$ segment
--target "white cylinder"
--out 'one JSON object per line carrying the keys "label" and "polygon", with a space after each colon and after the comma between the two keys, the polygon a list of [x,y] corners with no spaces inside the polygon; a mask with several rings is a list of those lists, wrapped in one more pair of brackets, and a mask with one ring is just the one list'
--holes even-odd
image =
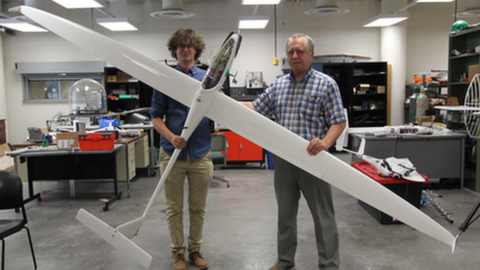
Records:
{"label": "white cylinder", "polygon": [[425,115],[425,112],[428,108],[429,107],[428,102],[428,98],[422,91],[424,90],[422,89],[420,93],[418,95],[416,99],[416,117],[423,116]]}

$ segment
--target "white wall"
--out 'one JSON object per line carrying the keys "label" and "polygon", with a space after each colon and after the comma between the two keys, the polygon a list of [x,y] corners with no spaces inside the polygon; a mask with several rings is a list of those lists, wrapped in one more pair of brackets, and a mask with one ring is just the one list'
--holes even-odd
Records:
{"label": "white wall", "polygon": [[[413,80],[413,75],[417,74],[421,75],[422,72],[428,72],[432,69],[448,69],[448,41],[454,19],[452,15],[453,4],[443,4],[435,5],[419,4],[413,8],[409,9],[410,17],[407,22],[408,26],[407,41],[407,80]],[[472,23],[480,22],[480,18],[472,19],[468,20]]]}
{"label": "white wall", "polygon": [[[147,14],[161,9],[161,1],[131,1],[137,4],[127,4],[125,0],[118,0],[110,3],[104,10],[118,17],[128,16],[139,28],[139,32],[112,33],[94,24],[93,30],[111,37],[155,59],[172,59],[165,45],[171,33],[179,28],[192,28],[204,36],[208,48],[200,60],[207,63],[209,55],[218,49],[228,33],[237,29],[238,16],[270,15],[271,21],[265,30],[242,30],[243,42],[238,56],[232,68],[233,73],[238,71],[238,86],[243,86],[247,70],[263,71],[264,81],[268,84],[281,74],[281,67],[272,65],[274,54],[273,6],[245,7],[240,5],[241,0],[221,1],[184,1],[186,10],[197,12],[196,16],[185,20],[175,20],[152,18]],[[316,55],[347,53],[370,56],[373,61],[380,61],[381,30],[376,28],[362,28],[360,24],[380,11],[380,0],[338,0],[339,7],[351,9],[349,13],[339,16],[318,17],[305,15],[303,11],[315,7],[315,0],[306,0],[296,3],[284,0],[277,8],[277,21],[278,31],[277,46],[277,58],[284,57],[284,48],[287,37],[296,32],[303,32],[312,36],[316,42]],[[68,104],[41,104],[23,103],[23,97],[21,76],[14,73],[14,62],[81,61],[100,60],[51,33],[18,33],[14,36],[3,35],[3,56],[5,80],[5,92],[7,108],[8,142],[15,143],[24,141],[29,126],[45,127],[45,121],[60,111],[68,113]],[[410,15],[407,26],[407,82],[417,71],[427,71],[431,69],[447,69],[448,37],[452,23],[453,3],[442,4],[419,4],[409,9]],[[31,1],[32,5],[38,2],[39,7],[88,27],[92,27],[92,10],[66,10],[49,1]],[[93,17],[106,17],[94,10]],[[480,18],[468,20],[469,23],[479,22]],[[11,6],[16,1],[7,1]],[[129,11],[123,11],[126,4]]]}

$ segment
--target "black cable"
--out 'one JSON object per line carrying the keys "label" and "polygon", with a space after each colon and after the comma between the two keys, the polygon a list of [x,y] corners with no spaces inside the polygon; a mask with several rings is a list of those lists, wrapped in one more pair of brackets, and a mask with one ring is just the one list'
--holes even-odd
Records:
{"label": "black cable", "polygon": [[276,9],[276,5],[274,5],[274,47],[275,57],[277,57],[277,20]]}
{"label": "black cable", "polygon": [[458,21],[457,20],[457,8],[458,0],[455,0],[455,3],[454,6],[455,4],[454,9],[454,22]]}

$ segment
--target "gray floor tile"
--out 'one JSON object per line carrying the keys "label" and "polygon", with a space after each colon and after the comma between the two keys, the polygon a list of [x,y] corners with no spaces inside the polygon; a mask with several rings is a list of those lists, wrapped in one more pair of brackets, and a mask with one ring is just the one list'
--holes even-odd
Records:
{"label": "gray floor tile", "polygon": [[[142,215],[159,177],[149,178],[145,176],[137,178],[130,185],[130,197],[125,196],[107,212],[102,210],[103,203],[97,200],[110,192],[112,186],[108,183],[76,183],[77,199],[70,199],[68,182],[37,182],[34,190],[42,192],[42,202],[30,202],[27,208],[39,269],[103,269],[144,269],[92,233],[74,218],[78,210],[84,208],[114,227]],[[213,180],[210,185],[202,251],[212,270],[225,270],[240,269],[251,270],[268,269],[276,260],[276,206],[273,188],[273,171],[261,169],[225,169],[214,172],[229,180],[231,187],[227,188],[225,183]],[[341,269],[423,270],[434,269],[480,269],[480,259],[478,255],[480,245],[480,222],[474,223],[458,240],[456,253],[451,254],[449,247],[405,225],[381,225],[360,206],[355,198],[334,188],[336,214],[340,233],[341,255]],[[172,269],[169,249],[170,241],[164,211],[163,193],[156,201],[138,235],[133,240],[154,257],[150,269]],[[454,234],[480,196],[478,192],[456,189],[435,190],[435,199],[450,215],[454,221],[453,225],[442,217],[429,201],[420,209]],[[313,233],[313,224],[308,208],[302,198],[298,217],[299,225],[299,240],[296,258],[297,270],[315,270],[317,259]],[[6,239],[6,269],[32,269],[26,236],[23,232]],[[17,215],[1,212],[0,217]],[[350,157],[340,155],[347,163]],[[120,188],[125,189],[125,185],[121,183]],[[196,269],[190,265],[188,269]]]}

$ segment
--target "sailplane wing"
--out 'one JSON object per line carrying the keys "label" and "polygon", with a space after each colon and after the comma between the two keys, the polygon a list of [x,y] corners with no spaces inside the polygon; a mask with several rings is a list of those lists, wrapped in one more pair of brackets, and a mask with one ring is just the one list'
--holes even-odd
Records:
{"label": "sailplane wing", "polygon": [[[321,152],[315,156],[309,156],[306,150],[308,141],[261,115],[225,95],[217,94],[207,114],[208,117],[223,124],[235,132],[310,173],[315,175],[341,190],[398,219],[412,227],[452,247],[452,253],[455,246],[455,240],[452,234],[446,229],[405,200],[326,151]],[[188,106],[190,105],[196,90],[201,86],[199,82],[161,63],[131,49],[120,43],[84,27],[62,18],[28,6],[20,6],[20,12],[51,31],[137,78],[167,95]]]}
{"label": "sailplane wing", "polygon": [[308,141],[279,125],[267,118],[250,109],[246,110],[243,105],[225,95],[218,94],[207,115],[210,118],[221,123],[235,132],[310,173],[320,178],[343,191],[422,232],[452,247],[452,252],[455,245],[454,236],[443,227],[404,199],[336,157],[324,150],[315,156],[310,156],[306,150]]}
{"label": "sailplane wing", "polygon": [[119,42],[112,39],[90,29],[63,18],[35,8],[27,6],[20,6],[9,10],[15,10],[19,8],[21,13],[28,17],[49,30],[70,42],[115,66],[127,73],[136,77],[143,82],[155,88],[160,89],[169,96],[187,106],[191,105],[195,93],[200,87],[199,81],[172,68],[163,62],[151,58],[128,47]]}

